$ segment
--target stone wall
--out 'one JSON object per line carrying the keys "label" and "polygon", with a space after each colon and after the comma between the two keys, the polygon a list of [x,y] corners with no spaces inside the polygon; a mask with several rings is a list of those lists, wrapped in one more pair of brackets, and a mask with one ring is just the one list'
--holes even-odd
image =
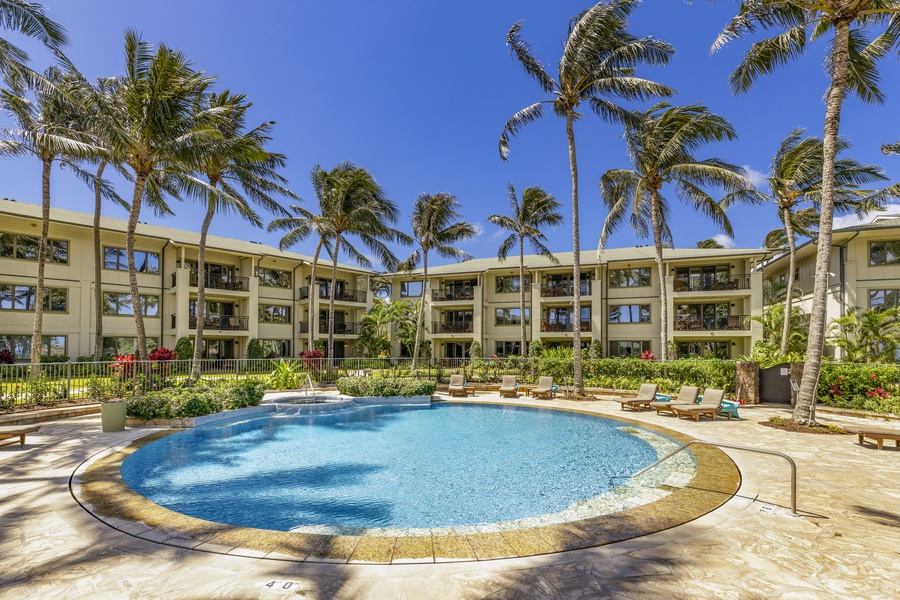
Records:
{"label": "stone wall", "polygon": [[740,399],[746,404],[758,404],[760,400],[759,373],[759,363],[755,362],[736,362],[736,374],[735,389],[740,391]]}

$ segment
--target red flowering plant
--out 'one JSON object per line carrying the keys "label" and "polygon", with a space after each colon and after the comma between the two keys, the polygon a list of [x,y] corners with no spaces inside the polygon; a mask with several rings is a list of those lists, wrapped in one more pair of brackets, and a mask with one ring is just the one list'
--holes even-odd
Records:
{"label": "red flowering plant", "polygon": [[171,361],[175,361],[179,359],[179,355],[174,350],[170,350],[164,347],[162,347],[149,354],[148,358],[153,363],[152,368],[163,380],[152,383],[151,387],[155,388],[160,387],[165,387],[165,379],[170,375],[172,370],[171,365],[165,364]]}
{"label": "red flowering plant", "polygon": [[[867,396],[873,398],[877,397],[880,398],[885,399],[889,397],[890,393],[881,387],[876,387],[872,389],[869,389],[866,393]],[[874,385],[877,380],[877,375],[873,374],[871,377]]]}
{"label": "red flowering plant", "polygon": [[305,369],[318,371],[324,368],[325,359],[324,361],[325,354],[322,350],[317,349],[301,352],[300,356],[303,360],[303,365]]}
{"label": "red flowering plant", "polygon": [[648,360],[653,361],[657,360],[657,356],[650,351],[651,350],[646,350],[640,355],[640,359],[643,360]]}

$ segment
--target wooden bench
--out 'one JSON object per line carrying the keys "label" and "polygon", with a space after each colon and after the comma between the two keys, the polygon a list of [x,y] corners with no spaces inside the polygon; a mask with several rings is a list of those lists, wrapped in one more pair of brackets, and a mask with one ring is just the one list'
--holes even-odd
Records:
{"label": "wooden bench", "polygon": [[847,431],[858,434],[858,443],[862,446],[865,442],[865,438],[868,438],[874,442],[879,450],[883,449],[885,439],[895,441],[895,446],[900,448],[900,429],[882,428],[863,426],[843,426]]}
{"label": "wooden bench", "polygon": [[13,442],[6,442],[0,445],[6,445],[15,443],[14,438],[18,437],[20,445],[24,446],[26,435],[29,433],[33,433],[39,431],[40,427],[39,425],[21,425],[17,426],[0,426],[0,440],[5,440],[13,438]]}

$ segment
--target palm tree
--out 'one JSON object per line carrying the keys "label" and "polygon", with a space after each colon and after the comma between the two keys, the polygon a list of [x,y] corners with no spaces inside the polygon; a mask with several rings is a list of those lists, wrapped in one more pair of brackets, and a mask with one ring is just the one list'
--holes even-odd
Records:
{"label": "palm tree", "polygon": [[[637,124],[626,127],[625,142],[633,170],[616,169],[605,172],[600,181],[601,194],[609,212],[600,235],[600,248],[605,244],[610,234],[630,216],[631,225],[639,237],[653,236],[660,289],[660,328],[662,361],[669,359],[668,336],[668,305],[663,257],[663,245],[672,247],[673,239],[667,223],[670,212],[668,201],[660,191],[665,184],[674,184],[676,194],[692,208],[704,214],[729,236],[734,234],[724,210],[731,201],[753,201],[752,184],[743,176],[741,168],[717,158],[698,160],[693,154],[700,146],[711,142],[737,139],[732,125],[701,105],[673,106],[663,102],[642,113]],[[729,195],[717,202],[702,189],[709,185],[722,187]]]}
{"label": "palm tree", "polygon": [[254,203],[271,212],[289,215],[272,196],[283,195],[296,199],[295,195],[285,187],[287,180],[278,173],[276,169],[284,167],[286,161],[283,155],[265,150],[265,145],[271,140],[272,120],[246,132],[246,113],[251,105],[244,96],[226,90],[218,94],[204,96],[198,110],[213,116],[210,120],[211,126],[221,134],[221,139],[208,144],[201,140],[194,152],[195,160],[194,169],[207,179],[208,187],[189,186],[191,193],[206,204],[207,209],[201,226],[197,260],[198,283],[197,301],[198,311],[190,380],[199,379],[205,318],[205,255],[208,230],[216,213],[235,214],[261,228],[262,222],[249,203]]}
{"label": "palm tree", "polygon": [[415,202],[411,216],[412,236],[419,248],[404,262],[402,269],[409,271],[416,269],[421,262],[423,269],[423,284],[416,322],[417,327],[413,350],[413,368],[418,360],[424,314],[426,289],[428,285],[428,255],[432,249],[441,257],[460,261],[469,260],[473,256],[451,245],[475,237],[476,231],[473,225],[460,219],[461,215],[457,209],[461,206],[454,195],[446,193],[420,194]]}
{"label": "palm tree", "polygon": [[[820,214],[813,297],[806,362],[793,418],[800,422],[814,423],[814,409],[825,339],[825,323],[835,195],[835,164],[839,146],[839,125],[845,93],[850,90],[867,103],[882,103],[885,97],[878,87],[877,61],[895,48],[900,32],[900,0],[824,0],[814,3],[803,0],[741,0],[739,11],[713,44],[714,51],[733,39],[756,34],[759,28],[782,30],[777,35],[754,42],[741,63],[729,78],[732,92],[745,93],[758,78],[802,55],[806,49],[807,39],[818,39],[833,30],[834,37],[827,49],[825,63],[830,79],[826,100],[823,141],[823,154]],[[865,30],[883,26],[883,31],[872,39]]]}
{"label": "palm tree", "polygon": [[842,349],[844,353],[844,360],[849,362],[890,363],[895,362],[895,354],[900,342],[900,308],[895,307],[885,308],[880,307],[867,309],[850,307],[842,317],[832,320],[829,343]]}
{"label": "palm tree", "polygon": [[125,73],[117,83],[115,99],[102,104],[106,126],[104,137],[113,156],[125,156],[124,167],[134,184],[126,233],[126,251],[138,350],[141,360],[147,360],[146,338],[134,257],[135,233],[144,200],[159,214],[172,214],[165,201],[165,195],[180,198],[179,188],[190,186],[209,187],[204,182],[190,175],[194,163],[192,153],[199,141],[214,140],[222,135],[207,125],[201,125],[207,116],[194,110],[199,99],[214,78],[196,71],[183,53],[161,44],[155,48],[131,29],[125,33]]}
{"label": "palm tree", "polygon": [[[815,137],[802,137],[803,129],[796,129],[783,140],[772,162],[768,179],[769,194],[764,196],[776,205],[783,227],[772,231],[766,237],[766,247],[789,247],[789,257],[784,314],[791,314],[794,297],[796,262],[796,235],[810,236],[819,219],[817,208],[821,194],[824,148],[822,140]],[[871,193],[858,190],[860,184],[885,179],[881,169],[873,165],[861,165],[854,160],[845,158],[835,160],[834,185],[835,210],[840,212],[861,211],[866,207],[862,197]],[[783,320],[780,347],[781,354],[787,353],[790,333],[790,320]],[[844,140],[838,139],[838,153],[849,148],[849,144]],[[799,206],[808,201],[813,205],[797,211]]]}
{"label": "palm tree", "polygon": [[721,249],[725,247],[714,238],[710,238],[704,240],[698,241],[695,246],[699,249]]}
{"label": "palm tree", "polygon": [[[62,59],[61,48],[69,43],[65,28],[48,18],[42,5],[25,0],[0,0],[0,27],[17,32],[40,41],[50,50]],[[0,74],[13,89],[20,91],[23,81],[48,93],[49,87],[42,85],[45,79],[27,67],[28,57],[27,53],[4,38],[0,37]]]}
{"label": "palm tree", "polygon": [[563,216],[557,210],[563,205],[541,187],[529,187],[524,190],[520,205],[513,184],[508,184],[508,200],[512,215],[491,215],[486,221],[513,233],[501,243],[498,249],[498,259],[504,262],[517,240],[519,248],[519,278],[521,333],[521,354],[524,359],[527,355],[525,305],[524,243],[527,238],[535,252],[550,259],[555,265],[560,263],[545,245],[546,237],[540,230],[541,227],[559,225],[563,220]]}
{"label": "palm tree", "polygon": [[[506,42],[529,76],[536,81],[544,93],[553,96],[522,109],[506,122],[500,137],[499,150],[505,161],[509,150],[509,139],[527,124],[544,116],[544,104],[551,104],[555,114],[565,119],[572,184],[572,198],[574,313],[579,316],[581,308],[578,173],[573,121],[583,116],[579,111],[581,104],[588,104],[595,113],[606,121],[627,122],[631,113],[610,99],[633,100],[656,96],[667,96],[675,93],[670,88],[635,76],[635,69],[639,64],[664,65],[675,52],[670,45],[650,37],[636,38],[626,30],[627,20],[639,0],[605,0],[571,20],[558,68],[558,79],[554,80],[534,56],[530,45],[520,38],[521,22],[517,22],[508,32]],[[580,327],[575,327],[573,340],[575,395],[584,395]]]}
{"label": "palm tree", "polygon": [[42,341],[42,327],[45,269],[47,255],[51,198],[50,189],[50,177],[53,163],[58,161],[76,168],[75,161],[93,156],[98,149],[86,141],[87,136],[76,128],[80,119],[77,107],[58,91],[58,87],[71,84],[56,67],[51,67],[44,72],[43,77],[55,85],[49,89],[42,88],[34,90],[34,100],[6,89],[0,91],[0,106],[17,122],[17,128],[4,130],[4,139],[0,144],[0,153],[14,155],[31,154],[42,162],[42,224],[37,259],[37,277],[35,294],[34,323],[30,354],[30,362],[34,365],[32,373],[38,375]]}

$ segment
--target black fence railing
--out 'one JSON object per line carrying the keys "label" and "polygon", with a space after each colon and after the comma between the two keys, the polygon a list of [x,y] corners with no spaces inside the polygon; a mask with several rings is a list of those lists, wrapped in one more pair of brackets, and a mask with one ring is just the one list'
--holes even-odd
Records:
{"label": "black fence railing", "polygon": [[472,321],[454,321],[444,322],[436,321],[432,323],[432,332],[436,334],[472,333],[474,330],[474,325]]}
{"label": "black fence railing", "polygon": [[750,275],[744,274],[711,274],[703,274],[687,276],[676,276],[673,281],[673,292],[722,291],[746,290],[750,289]]}
{"label": "black fence railing", "polygon": [[[356,322],[334,322],[334,335],[360,335],[360,324]],[[318,325],[317,330],[319,334],[328,335],[328,326],[327,322],[319,322]],[[307,321],[301,321],[299,324],[299,329],[301,334],[307,334],[309,331],[309,325]]]}
{"label": "black fence railing", "polygon": [[[204,329],[217,330],[249,331],[249,317],[245,316],[233,316],[209,315],[204,318]],[[196,329],[197,325],[197,316],[189,316],[189,328]]]}
{"label": "black fence railing", "polygon": [[[541,332],[550,333],[570,333],[574,332],[574,323],[560,323],[543,320],[541,322]],[[585,332],[591,332],[591,325],[590,321],[580,321],[580,331]]]}
{"label": "black fence railing", "polygon": [[453,288],[445,288],[435,289],[431,291],[433,301],[438,302],[463,301],[470,301],[474,300],[474,287],[457,287]]}
{"label": "black fence railing", "polygon": [[674,330],[679,331],[709,331],[742,330],[749,330],[750,326],[747,315],[729,315],[727,316],[705,316],[701,317],[691,316],[676,317],[674,324]]}
{"label": "black fence railing", "polygon": [[[358,290],[346,288],[337,288],[335,295],[335,301],[342,302],[365,303],[367,298],[367,292],[364,290]],[[331,295],[328,289],[318,285],[318,299],[331,300]],[[299,287],[299,300],[307,300],[310,296],[310,286]]]}
{"label": "black fence railing", "polygon": [[[540,285],[540,295],[542,298],[555,297],[569,297],[574,296],[575,282],[552,282]],[[585,280],[579,284],[580,295],[591,295],[591,281]]]}
{"label": "black fence railing", "polygon": [[[238,276],[224,276],[212,274],[207,274],[204,279],[205,288],[218,290],[239,291],[245,292],[249,291],[249,278]],[[199,281],[197,273],[190,273],[190,286],[196,287]]]}

